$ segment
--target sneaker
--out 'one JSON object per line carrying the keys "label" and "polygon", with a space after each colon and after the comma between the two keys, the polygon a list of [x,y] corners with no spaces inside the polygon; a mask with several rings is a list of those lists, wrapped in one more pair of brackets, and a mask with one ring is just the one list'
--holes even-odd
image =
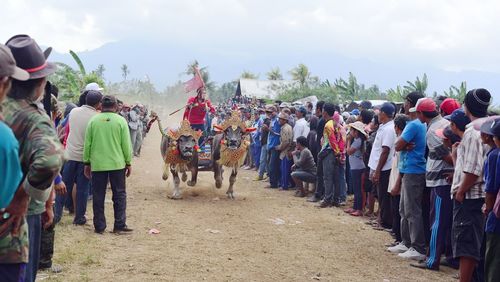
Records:
{"label": "sneaker", "polygon": [[420,253],[417,251],[412,247],[411,248],[406,251],[406,252],[398,254],[399,257],[409,259],[417,260],[417,261],[421,260],[425,260],[426,256],[425,255]]}
{"label": "sneaker", "polygon": [[254,178],[254,181],[259,181],[263,180],[263,177],[259,176],[256,176],[256,178]]}
{"label": "sneaker", "polygon": [[392,247],[388,247],[387,250],[392,253],[404,253],[409,250],[408,249],[401,241],[400,243]]}

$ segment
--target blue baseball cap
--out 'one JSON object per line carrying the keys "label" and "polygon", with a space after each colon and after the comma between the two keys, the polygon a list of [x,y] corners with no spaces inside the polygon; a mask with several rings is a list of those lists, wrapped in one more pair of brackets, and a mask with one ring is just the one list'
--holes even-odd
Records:
{"label": "blue baseball cap", "polygon": [[496,116],[498,117],[489,120],[483,123],[480,129],[481,132],[486,134],[488,135],[500,137],[500,116]]}
{"label": "blue baseball cap", "polygon": [[463,108],[458,108],[460,109],[457,109],[450,115],[443,117],[446,119],[452,122],[456,125],[459,130],[464,131],[467,124],[469,124],[471,122],[469,118],[466,116],[464,111]]}
{"label": "blue baseball cap", "polygon": [[303,106],[300,106],[298,109],[298,111],[302,113],[304,115],[308,114],[307,113],[307,109]]}
{"label": "blue baseball cap", "polygon": [[358,116],[360,113],[361,112],[357,109],[353,109],[355,110],[352,110],[350,114],[353,115],[354,115]]}
{"label": "blue baseball cap", "polygon": [[396,109],[395,108],[393,104],[389,102],[384,102],[386,103],[383,103],[380,109],[381,112],[383,112],[388,116],[392,118],[394,115]]}

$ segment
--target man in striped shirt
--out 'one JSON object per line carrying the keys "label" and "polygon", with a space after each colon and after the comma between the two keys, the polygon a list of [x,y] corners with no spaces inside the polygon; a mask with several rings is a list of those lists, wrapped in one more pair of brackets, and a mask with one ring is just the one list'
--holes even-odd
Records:
{"label": "man in striped shirt", "polygon": [[487,145],[482,144],[479,130],[474,129],[472,122],[475,120],[486,116],[488,107],[491,100],[491,94],[485,89],[475,89],[468,92],[464,100],[464,106],[465,114],[470,118],[471,122],[467,126],[460,144],[453,146],[453,157],[455,165],[455,172],[453,180],[451,193],[453,198],[453,214],[452,237],[453,253],[455,257],[460,259],[459,266],[460,277],[461,281],[471,281],[475,269],[481,258],[481,253],[480,251],[484,233],[484,217],[482,213],[482,207],[484,203],[485,194],[484,189],[483,170],[486,154],[489,150]]}

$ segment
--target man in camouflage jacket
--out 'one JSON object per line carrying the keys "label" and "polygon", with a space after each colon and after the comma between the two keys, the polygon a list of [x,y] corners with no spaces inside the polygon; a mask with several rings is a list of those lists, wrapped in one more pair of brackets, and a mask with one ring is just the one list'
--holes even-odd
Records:
{"label": "man in camouflage jacket", "polygon": [[[28,254],[29,243],[39,248],[40,229],[33,237],[39,236],[36,244],[37,237],[32,239],[31,232],[36,232],[37,228],[41,228],[41,214],[46,211],[53,216],[52,207],[52,202],[49,198],[53,181],[59,173],[63,160],[63,150],[51,121],[43,109],[40,101],[43,94],[47,76],[55,71],[55,66],[45,61],[49,52],[43,52],[33,39],[25,35],[21,35],[12,37],[6,44],[12,51],[18,67],[24,69],[30,73],[30,79],[26,81],[13,80],[11,89],[7,98],[2,105],[5,122],[12,130],[20,145],[19,149],[20,159],[23,175],[23,180],[20,185],[13,200],[2,215],[2,222],[0,226],[0,263],[27,263],[26,281],[34,281],[36,274],[36,267],[30,271],[30,264],[38,263],[38,257],[32,253]],[[33,216],[30,223],[30,233],[28,238],[28,224],[26,218],[28,207]]]}

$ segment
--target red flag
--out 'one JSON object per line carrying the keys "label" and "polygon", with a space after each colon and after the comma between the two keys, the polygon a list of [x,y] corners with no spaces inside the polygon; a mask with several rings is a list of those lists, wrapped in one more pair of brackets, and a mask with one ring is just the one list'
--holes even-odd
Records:
{"label": "red flag", "polygon": [[204,86],[204,83],[202,78],[198,70],[199,69],[196,69],[194,77],[188,81],[184,83],[184,88],[186,93],[189,92],[196,90]]}

